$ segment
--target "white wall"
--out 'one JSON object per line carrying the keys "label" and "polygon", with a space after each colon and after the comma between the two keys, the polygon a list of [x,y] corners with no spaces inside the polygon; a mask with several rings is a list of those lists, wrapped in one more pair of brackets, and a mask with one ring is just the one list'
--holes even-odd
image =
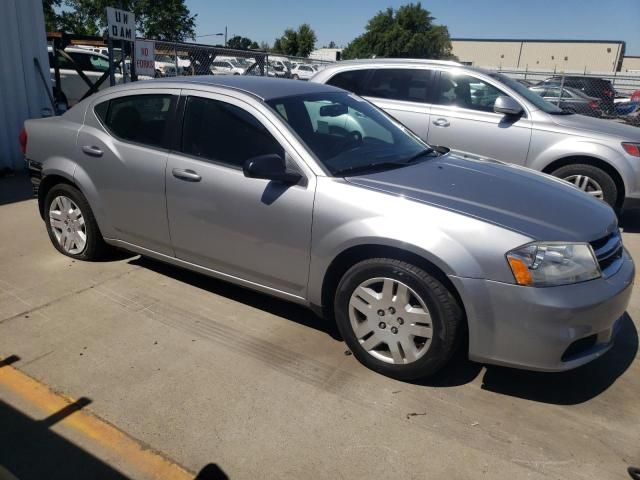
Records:
{"label": "white wall", "polygon": [[18,143],[18,135],[26,118],[38,118],[53,111],[43,83],[35,68],[34,57],[38,57],[47,84],[47,88],[51,89],[42,0],[0,0],[1,5],[0,22],[0,168],[21,169],[25,167]]}

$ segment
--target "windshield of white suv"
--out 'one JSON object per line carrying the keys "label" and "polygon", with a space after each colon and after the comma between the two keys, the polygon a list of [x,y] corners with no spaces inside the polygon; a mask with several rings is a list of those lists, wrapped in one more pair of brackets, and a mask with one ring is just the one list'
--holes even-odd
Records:
{"label": "windshield of white suv", "polygon": [[500,73],[491,73],[490,76],[499,81],[518,93],[539,109],[550,114],[558,114],[562,115],[567,113],[555,105],[547,101],[543,98],[520,83]]}
{"label": "windshield of white suv", "polygon": [[352,94],[344,93],[320,93],[299,95],[274,99],[267,102],[292,128],[318,159],[334,176],[346,176],[401,167],[439,154],[423,142],[414,134],[366,101]]}

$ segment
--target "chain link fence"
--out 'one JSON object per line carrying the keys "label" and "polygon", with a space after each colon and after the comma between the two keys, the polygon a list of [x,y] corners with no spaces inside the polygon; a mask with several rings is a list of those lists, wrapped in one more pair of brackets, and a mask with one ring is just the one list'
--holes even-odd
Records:
{"label": "chain link fence", "polygon": [[241,50],[197,44],[176,42],[155,41],[155,77],[171,77],[185,75],[255,75],[279,78],[286,78],[306,80],[322,68],[331,62],[268,53],[264,51],[248,50]]}
{"label": "chain link fence", "polygon": [[602,73],[577,73],[545,71],[513,70],[502,69],[497,71],[517,80],[534,92],[565,111],[589,116],[614,120],[636,126],[640,126],[640,75],[626,72]]}

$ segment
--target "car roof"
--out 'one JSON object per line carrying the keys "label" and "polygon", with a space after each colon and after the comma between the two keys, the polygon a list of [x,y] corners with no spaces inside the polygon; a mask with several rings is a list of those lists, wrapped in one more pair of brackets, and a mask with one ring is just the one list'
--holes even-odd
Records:
{"label": "car roof", "polygon": [[461,63],[449,60],[422,59],[408,58],[375,58],[373,59],[368,59],[346,60],[334,64],[335,66],[354,65],[366,65],[371,64],[375,65],[388,64],[431,64],[442,65],[463,66]]}
{"label": "car roof", "polygon": [[[176,88],[192,88],[196,86],[206,86],[226,88],[250,94],[266,101],[277,98],[311,93],[344,92],[342,89],[324,84],[259,76],[246,76],[240,75],[230,76],[203,75],[187,77],[168,77],[144,81],[145,87],[154,84],[164,87],[168,87],[167,83]],[[137,81],[121,87],[114,87],[119,89],[136,88]]]}

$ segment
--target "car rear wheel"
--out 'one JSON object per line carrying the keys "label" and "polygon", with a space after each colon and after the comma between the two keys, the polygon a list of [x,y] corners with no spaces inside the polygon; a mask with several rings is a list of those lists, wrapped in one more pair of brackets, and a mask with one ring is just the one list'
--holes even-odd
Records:
{"label": "car rear wheel", "polygon": [[340,281],[335,298],[334,309],[338,327],[345,341],[357,359],[366,366],[384,375],[403,380],[414,380],[433,374],[445,364],[454,352],[463,320],[462,310],[453,295],[442,283],[425,271],[411,264],[394,259],[378,258],[360,262],[348,270]]}
{"label": "car rear wheel", "polygon": [[614,181],[608,173],[601,169],[595,166],[586,164],[571,164],[560,168],[551,173],[553,176],[563,179],[579,189],[594,197],[604,201],[615,208],[618,198],[618,189]]}
{"label": "car rear wheel", "polygon": [[102,237],[90,207],[86,199],[79,190],[69,184],[60,184],[51,188],[45,199],[45,219],[47,231],[51,241],[58,251],[72,258],[84,260],[92,260],[100,258],[106,251],[107,247]]}

